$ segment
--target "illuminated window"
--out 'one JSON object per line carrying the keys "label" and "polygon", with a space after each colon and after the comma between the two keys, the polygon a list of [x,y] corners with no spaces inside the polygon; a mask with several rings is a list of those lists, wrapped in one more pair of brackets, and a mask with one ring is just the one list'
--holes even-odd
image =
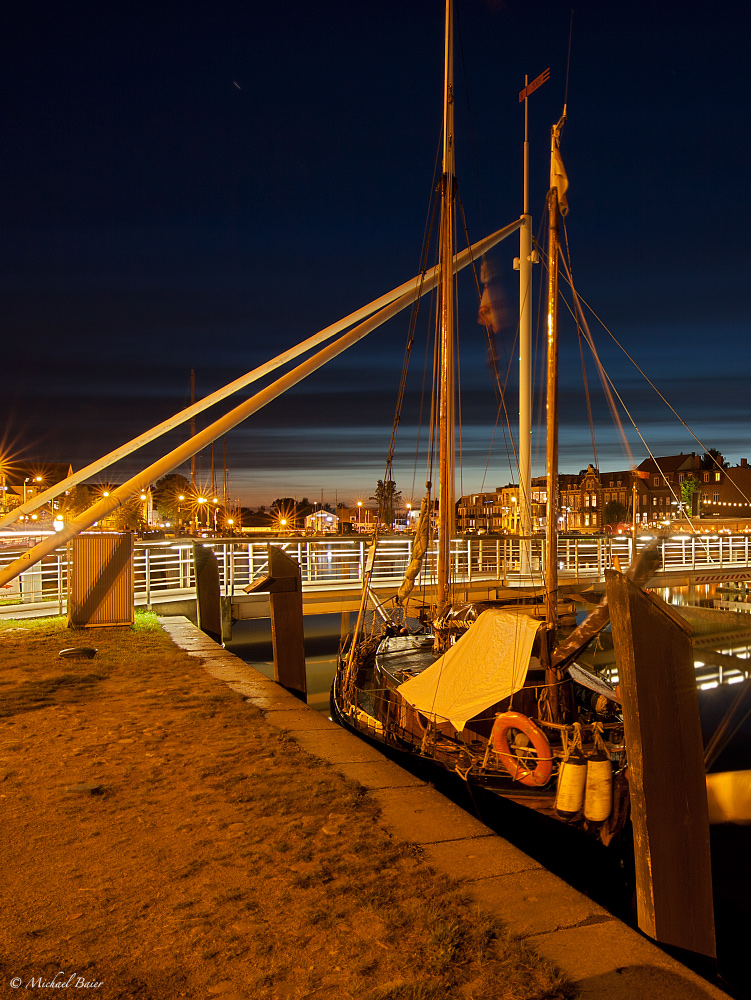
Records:
{"label": "illuminated window", "polygon": [[714,476],[715,482],[719,482],[721,479],[721,474],[718,470],[714,474]]}

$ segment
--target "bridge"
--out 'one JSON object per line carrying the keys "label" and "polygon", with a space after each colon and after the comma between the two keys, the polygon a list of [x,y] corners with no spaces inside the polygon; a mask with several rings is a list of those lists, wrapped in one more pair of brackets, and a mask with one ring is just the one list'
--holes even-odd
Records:
{"label": "bridge", "polygon": [[[195,539],[216,554],[222,596],[231,599],[233,619],[268,617],[268,596],[244,594],[244,587],[267,571],[267,543],[282,547],[301,567],[305,614],[339,613],[358,609],[369,540],[365,537],[332,536],[302,537],[281,536],[256,540],[232,538]],[[451,550],[454,575],[462,598],[495,599],[526,588],[542,588],[541,568],[545,566],[545,538],[529,538],[532,575],[520,577],[520,540],[517,536],[453,538]],[[745,534],[674,535],[660,539],[660,566],[648,587],[702,586],[751,579],[749,536]],[[192,538],[136,542],[134,556],[135,603],[163,613],[189,613],[194,606],[195,590]],[[0,593],[0,615],[6,617],[63,613],[66,609],[68,550],[59,547],[9,583]],[[618,564],[624,569],[632,560],[632,539],[627,536],[563,536],[558,543],[560,589],[563,593],[601,586],[605,570]],[[388,536],[380,540],[373,575],[373,590],[385,597],[394,593],[411,558],[412,536]],[[430,587],[435,578],[435,548],[429,549],[415,587]],[[12,562],[22,550],[9,544],[0,550],[0,568]]]}

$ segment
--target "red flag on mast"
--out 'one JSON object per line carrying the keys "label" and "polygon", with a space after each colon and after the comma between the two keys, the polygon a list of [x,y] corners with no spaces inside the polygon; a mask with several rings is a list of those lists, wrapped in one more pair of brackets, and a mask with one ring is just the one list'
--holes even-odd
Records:
{"label": "red flag on mast", "polygon": [[528,97],[533,92],[549,79],[550,73],[550,68],[548,68],[525,87],[519,94],[519,101],[520,103]]}

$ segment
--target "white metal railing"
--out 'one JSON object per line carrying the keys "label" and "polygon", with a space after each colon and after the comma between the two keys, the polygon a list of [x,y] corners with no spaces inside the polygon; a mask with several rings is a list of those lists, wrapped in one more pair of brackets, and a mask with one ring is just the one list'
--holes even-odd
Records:
{"label": "white metal railing", "polygon": [[[369,540],[366,536],[282,537],[257,539],[204,539],[200,542],[216,552],[222,595],[229,596],[242,592],[242,588],[267,570],[267,543],[279,545],[300,564],[304,589],[360,587]],[[144,605],[191,595],[195,585],[192,539],[136,542],[134,557],[135,602]],[[665,538],[660,543],[662,572],[751,568],[748,535],[700,536],[690,535]],[[483,580],[519,581],[520,539],[516,536],[453,538],[451,550],[455,579],[461,583]],[[11,614],[13,605],[45,602],[61,612],[67,590],[68,558],[66,548],[60,548],[32,566],[0,591],[0,613]],[[631,562],[632,539],[627,536],[562,536],[558,542],[559,572],[564,577],[600,579],[617,557],[624,568]],[[412,535],[383,537],[379,542],[373,581],[375,586],[399,582],[411,558]],[[545,539],[537,537],[528,540],[532,573],[537,579],[545,562]],[[429,583],[435,578],[435,551],[433,547],[426,555],[418,583]],[[6,544],[0,551],[0,566],[8,565],[23,550]]]}

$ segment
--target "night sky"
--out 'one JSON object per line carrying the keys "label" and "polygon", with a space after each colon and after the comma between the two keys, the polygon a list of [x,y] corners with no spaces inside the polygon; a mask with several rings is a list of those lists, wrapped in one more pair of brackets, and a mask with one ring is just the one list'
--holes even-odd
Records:
{"label": "night sky", "polygon": [[[69,461],[78,468],[188,404],[191,367],[203,396],[417,273],[441,127],[443,0],[256,3],[29,3],[5,7],[1,50],[4,144],[0,238],[2,321],[0,421],[4,448],[12,457]],[[751,14],[744,3],[576,3],[562,155],[569,177],[568,243],[578,291],[655,382],[703,444],[697,444],[595,323],[592,328],[605,366],[655,455],[718,448],[733,463],[751,455],[748,196],[750,158],[748,54]],[[560,117],[565,94],[570,5],[542,0],[457,0],[457,174],[471,239],[479,239],[520,215],[523,114],[517,96],[525,81],[550,66],[551,79],[530,98],[533,226],[539,230],[545,200],[550,126]],[[279,495],[346,501],[369,496],[383,473],[407,326],[405,313],[227,436],[232,495],[247,503],[268,503]],[[460,281],[463,492],[494,488],[512,479],[501,427],[489,458],[496,408],[472,281]],[[563,321],[560,470],[575,473],[593,460],[575,328]],[[415,351],[394,478],[405,497],[421,493],[425,461],[414,457],[428,309]],[[507,296],[509,320],[497,347],[504,368],[513,352],[517,243],[513,238],[493,252]],[[628,468],[590,367],[601,470]],[[135,455],[102,478],[121,480],[185,437],[184,430]],[[635,462],[647,457],[643,444],[629,431]],[[508,407],[516,420],[515,372],[509,384]],[[542,473],[543,443],[535,438],[535,474]]]}

